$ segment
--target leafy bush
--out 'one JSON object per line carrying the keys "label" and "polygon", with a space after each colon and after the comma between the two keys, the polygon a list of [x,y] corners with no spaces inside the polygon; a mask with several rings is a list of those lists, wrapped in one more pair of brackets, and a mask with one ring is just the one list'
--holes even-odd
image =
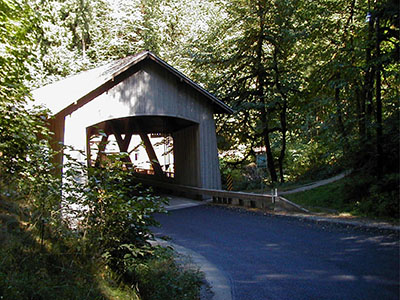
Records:
{"label": "leafy bush", "polygon": [[163,248],[158,248],[154,256],[135,264],[132,266],[131,275],[138,284],[137,287],[140,294],[144,300],[177,300],[175,299],[185,300],[198,299],[200,287],[202,284],[202,278],[199,272],[195,270],[191,267],[187,268],[184,266],[177,264],[171,250]]}
{"label": "leafy bush", "polygon": [[369,216],[378,217],[382,217],[398,219],[400,216],[399,192],[400,174],[388,174],[378,181],[372,178],[369,181],[361,177],[358,184],[351,186],[351,192],[354,197],[353,200],[356,200],[355,208],[358,213]]}
{"label": "leafy bush", "polygon": [[118,154],[108,157],[107,163],[100,167],[87,167],[70,156],[65,167],[63,187],[63,198],[62,205],[67,212],[66,217],[81,234],[82,247],[87,251],[99,253],[113,270],[122,275],[126,272],[127,268],[135,259],[152,254],[152,249],[148,241],[153,237],[149,227],[158,225],[152,214],[164,211],[163,206],[166,200],[152,194],[150,190],[144,188],[136,182],[130,173],[123,169],[123,162],[124,154]]}
{"label": "leafy bush", "polygon": [[[2,260],[0,267],[0,295],[6,299],[107,299],[114,296],[118,299],[197,299],[201,280],[198,272],[183,268],[176,264],[170,251],[156,249],[148,243],[152,236],[149,227],[157,225],[152,213],[163,211],[162,205],[166,201],[154,195],[150,191],[137,184],[130,174],[122,169],[120,164],[123,156],[117,155],[101,168],[87,168],[81,163],[70,158],[64,175],[62,203],[57,206],[50,205],[54,200],[42,196],[38,188],[43,187],[45,192],[56,180],[52,181],[55,176],[43,177],[41,172],[36,173],[44,182],[37,184],[35,178],[30,181],[34,189],[25,204],[31,213],[30,220],[21,227],[17,213],[15,217],[16,226],[8,233],[9,224],[0,227],[0,235],[6,229],[6,238],[1,239],[0,256]],[[7,214],[19,212],[19,207],[2,200],[0,207],[0,216],[5,207]],[[143,294],[139,297],[135,294],[136,287]],[[46,214],[43,208],[50,209]],[[59,190],[53,187],[59,196]],[[13,242],[9,237],[16,237]]]}
{"label": "leafy bush", "polygon": [[398,132],[398,113],[385,120],[383,128],[384,128],[382,140],[383,159],[378,160],[373,150],[377,148],[372,139],[359,148],[359,151],[353,154],[352,161],[355,172],[352,176],[352,182],[346,188],[350,200],[355,203],[355,210],[360,214],[371,216],[395,218],[399,219],[399,192],[400,188],[399,181],[400,151],[400,138]]}
{"label": "leafy bush", "polygon": [[221,173],[222,184],[224,189],[226,189],[227,178],[228,174],[232,176],[233,190],[238,191],[250,190],[261,189],[262,181],[264,186],[264,184],[267,179],[267,173],[266,169],[262,169],[258,168],[254,162],[245,161],[241,164],[237,165],[230,165],[229,158],[225,157],[220,158]]}

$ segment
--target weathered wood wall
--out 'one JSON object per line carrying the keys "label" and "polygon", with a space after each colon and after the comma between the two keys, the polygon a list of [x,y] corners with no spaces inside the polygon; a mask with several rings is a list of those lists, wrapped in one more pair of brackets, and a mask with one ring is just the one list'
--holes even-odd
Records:
{"label": "weathered wood wall", "polygon": [[175,177],[177,182],[185,185],[196,186],[202,186],[201,177],[200,170],[201,172],[200,160],[199,137],[199,125],[194,125],[176,132],[173,134],[174,150]]}
{"label": "weathered wood wall", "polygon": [[[86,150],[86,128],[107,120],[139,116],[170,116],[191,121],[194,125],[173,133],[174,141],[174,154],[177,183],[190,185],[205,188],[219,189],[221,187],[214,118],[213,117],[213,107],[205,97],[151,60],[146,60],[134,66],[135,70],[130,76],[107,91],[84,105],[74,110],[67,111],[68,115],[65,115],[65,129],[63,142],[67,145],[71,145],[80,150]],[[61,127],[60,115],[54,127]]]}

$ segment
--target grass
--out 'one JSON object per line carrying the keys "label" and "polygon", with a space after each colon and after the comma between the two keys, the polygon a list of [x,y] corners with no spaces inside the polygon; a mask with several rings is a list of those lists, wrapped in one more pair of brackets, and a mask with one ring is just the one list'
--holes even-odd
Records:
{"label": "grass", "polygon": [[310,210],[316,212],[328,212],[349,213],[353,211],[353,206],[346,202],[345,186],[347,179],[345,178],[335,182],[306,191],[290,194],[285,195],[285,198]]}

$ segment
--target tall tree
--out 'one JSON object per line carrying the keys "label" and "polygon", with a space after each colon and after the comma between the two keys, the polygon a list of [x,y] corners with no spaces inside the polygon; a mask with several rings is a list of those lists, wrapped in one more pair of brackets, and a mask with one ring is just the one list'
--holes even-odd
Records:
{"label": "tall tree", "polygon": [[[198,66],[205,65],[213,67],[214,79],[210,81],[210,74],[204,72],[202,80],[209,82],[209,86],[226,101],[232,105],[237,112],[235,121],[226,120],[222,121],[229,126],[224,128],[235,133],[234,138],[230,138],[233,144],[237,143],[248,144],[247,153],[252,153],[253,148],[263,146],[266,150],[268,170],[272,181],[276,183],[278,179],[277,164],[279,168],[280,179],[284,182],[283,165],[286,151],[287,117],[288,106],[292,96],[297,93],[297,84],[293,73],[294,68],[290,66],[295,44],[298,36],[293,20],[296,14],[296,2],[262,1],[251,2],[238,0],[225,3],[225,12],[226,16],[203,41],[203,53],[195,56],[194,60]],[[228,132],[224,133],[221,127],[221,135],[227,137],[232,136]]]}
{"label": "tall tree", "polygon": [[46,168],[43,162],[45,143],[41,138],[46,137],[48,132],[42,118],[45,112],[28,111],[25,106],[29,96],[29,89],[26,84],[30,80],[29,67],[34,61],[33,49],[39,33],[39,20],[36,14],[25,1],[0,1],[0,103],[0,200],[23,190],[28,193],[32,193],[35,188],[29,183],[39,179],[40,167]]}

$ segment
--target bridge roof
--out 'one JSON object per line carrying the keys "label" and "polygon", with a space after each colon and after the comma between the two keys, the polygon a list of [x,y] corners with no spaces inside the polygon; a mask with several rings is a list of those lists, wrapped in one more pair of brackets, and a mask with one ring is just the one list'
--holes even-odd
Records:
{"label": "bridge roof", "polygon": [[232,109],[212,94],[158,57],[150,51],[144,51],[137,54],[120,59],[99,67],[73,75],[64,79],[37,89],[32,91],[34,101],[31,105],[42,105],[49,109],[52,114],[55,115],[78,103],[81,99],[88,98],[94,98],[100,94],[95,91],[104,86],[105,88],[101,89],[101,94],[116,84],[117,82],[113,85],[112,83],[116,77],[126,72],[132,67],[143,61],[149,59],[155,62],[162,67],[167,70],[183,82],[190,86],[205,97],[214,107],[215,113],[233,113]]}

